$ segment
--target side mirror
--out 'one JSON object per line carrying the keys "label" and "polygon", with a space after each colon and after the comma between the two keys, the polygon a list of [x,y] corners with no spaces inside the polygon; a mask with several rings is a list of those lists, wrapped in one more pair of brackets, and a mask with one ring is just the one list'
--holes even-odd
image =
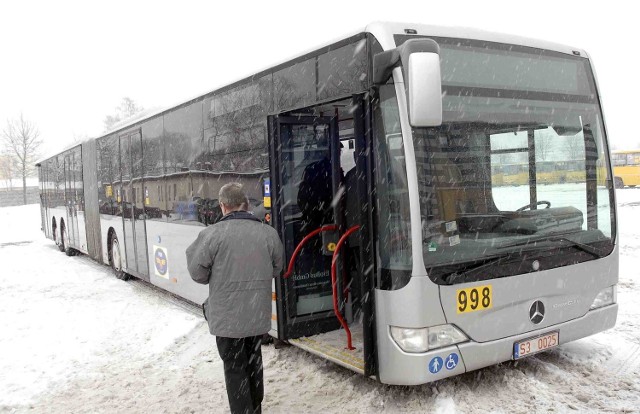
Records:
{"label": "side mirror", "polygon": [[395,67],[402,66],[404,78],[410,124],[415,127],[430,127],[442,125],[442,97],[439,52],[439,45],[431,39],[412,39],[407,41],[401,46],[395,49],[374,55],[374,84],[383,84],[389,79]]}
{"label": "side mirror", "polygon": [[407,93],[410,124],[415,127],[430,127],[442,125],[442,98],[439,54],[435,53],[429,53],[419,52],[409,55],[408,61],[408,67],[405,71],[405,75],[409,80],[405,81]]}

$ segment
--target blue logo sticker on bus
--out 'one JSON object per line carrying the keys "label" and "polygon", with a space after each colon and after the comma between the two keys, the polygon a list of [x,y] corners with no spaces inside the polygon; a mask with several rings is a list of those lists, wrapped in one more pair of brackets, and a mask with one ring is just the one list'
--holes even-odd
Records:
{"label": "blue logo sticker on bus", "polygon": [[155,253],[155,266],[157,271],[159,275],[164,276],[166,275],[168,267],[167,257],[163,249],[161,248],[156,248]]}
{"label": "blue logo sticker on bus", "polygon": [[[265,178],[263,182],[263,206],[266,208],[271,208],[271,195],[270,178]],[[270,221],[270,218],[269,220],[266,221]]]}
{"label": "blue logo sticker on bus", "polygon": [[271,196],[270,185],[270,179],[264,179],[264,197],[269,197]]}
{"label": "blue logo sticker on bus", "polygon": [[437,373],[441,370],[443,365],[443,361],[441,357],[435,356],[429,363],[429,370],[432,374],[436,374]]}
{"label": "blue logo sticker on bus", "polygon": [[448,370],[452,370],[458,365],[459,359],[458,355],[455,353],[451,353],[451,354],[447,356],[445,363],[446,369]]}

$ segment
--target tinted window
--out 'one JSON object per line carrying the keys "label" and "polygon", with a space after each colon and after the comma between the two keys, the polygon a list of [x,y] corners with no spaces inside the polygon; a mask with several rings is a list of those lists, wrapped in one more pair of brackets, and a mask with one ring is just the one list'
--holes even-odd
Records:
{"label": "tinted window", "polygon": [[365,90],[367,83],[367,76],[366,41],[364,38],[357,42],[326,53],[318,57],[318,100],[322,100],[333,97],[338,97],[351,94],[357,91]]}
{"label": "tinted window", "polygon": [[74,154],[74,165],[75,187],[77,191],[75,195],[76,199],[76,207],[78,211],[84,211],[84,190],[82,170],[82,156],[81,147],[78,147],[73,150]]}
{"label": "tinted window", "polygon": [[119,159],[119,143],[117,137],[113,136],[108,136],[97,141],[98,189],[99,211],[102,214],[114,215],[117,214],[117,192],[121,190],[119,188],[120,182]]}
{"label": "tinted window", "polygon": [[197,221],[196,203],[199,197],[195,193],[189,170],[194,168],[206,145],[203,139],[203,103],[200,101],[178,109],[164,116],[164,131],[166,138],[166,162],[165,166],[166,172],[165,178],[167,187],[167,208],[170,221],[191,222]]}
{"label": "tinted window", "polygon": [[145,122],[142,127],[143,165],[145,186],[144,193],[145,198],[144,202],[147,210],[147,219],[157,220],[166,218],[166,191],[164,175],[164,152],[163,129],[163,118],[161,117]]}
{"label": "tinted window", "polygon": [[197,200],[199,221],[206,225],[211,224],[220,217],[218,199],[218,192],[221,186],[232,181],[237,181],[243,184],[252,202],[252,207],[257,207],[262,204],[261,178],[268,167],[268,153],[266,149],[266,121],[271,99],[270,75],[259,80],[242,85],[206,100],[204,111],[207,119],[205,123],[208,127],[204,132],[203,151],[192,166],[191,173],[194,194],[201,198]]}
{"label": "tinted window", "polygon": [[377,195],[377,207],[379,218],[379,225],[377,237],[377,249],[379,256],[380,266],[378,270],[378,285],[383,289],[399,289],[408,283],[410,276],[412,253],[410,219],[410,211],[403,139],[400,127],[400,118],[394,85],[383,85],[380,89],[380,97],[375,107],[376,153],[377,165],[376,169]]}
{"label": "tinted window", "polygon": [[184,171],[188,171],[190,162],[200,150],[202,143],[202,102],[198,102],[188,106],[178,109],[164,116],[164,131],[167,138],[166,151],[166,168],[168,174]]}
{"label": "tinted window", "polygon": [[131,159],[132,155],[131,153],[129,135],[125,134],[126,135],[120,135],[120,168],[122,180],[119,184],[119,192],[122,202],[130,203],[132,199],[131,180],[132,176],[131,165]]}
{"label": "tinted window", "polygon": [[61,207],[65,207],[65,192],[66,188],[65,183],[65,171],[64,173],[65,164],[64,155],[57,155],[56,170],[56,206]]}
{"label": "tinted window", "polygon": [[308,60],[291,66],[274,73],[273,77],[275,98],[275,105],[278,110],[293,109],[307,106],[316,101],[315,66],[316,59],[312,58]]}

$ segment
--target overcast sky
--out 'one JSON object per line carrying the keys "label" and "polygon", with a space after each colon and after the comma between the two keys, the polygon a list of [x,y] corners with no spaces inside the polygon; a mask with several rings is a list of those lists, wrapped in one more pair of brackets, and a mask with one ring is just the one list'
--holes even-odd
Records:
{"label": "overcast sky", "polygon": [[640,26],[633,2],[573,1],[488,1],[410,2],[401,0],[352,2],[344,0],[319,2],[177,1],[34,1],[23,0],[0,2],[0,126],[21,113],[39,126],[48,153],[60,149],[79,137],[100,135],[105,116],[113,113],[123,97],[127,95],[146,108],[175,104],[233,81],[349,33],[361,30],[372,21],[397,21],[449,26],[464,26],[548,40],[585,49],[593,59],[601,93],[610,141],[618,148],[640,147],[640,134],[634,125],[639,116],[636,103],[640,93],[638,76],[640,65],[636,44],[640,38]]}

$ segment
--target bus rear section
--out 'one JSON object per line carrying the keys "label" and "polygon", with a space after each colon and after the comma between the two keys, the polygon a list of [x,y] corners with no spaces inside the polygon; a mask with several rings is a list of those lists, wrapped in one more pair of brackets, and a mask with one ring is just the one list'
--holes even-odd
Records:
{"label": "bus rear section", "polygon": [[[613,327],[617,316],[618,251],[615,242],[615,205],[604,125],[589,59],[577,50],[553,50],[482,40],[426,36],[395,34],[395,47],[409,40],[427,38],[438,43],[442,86],[442,123],[434,126],[414,125],[407,94],[414,92],[406,84],[407,69],[393,68],[393,84],[387,82],[379,87],[379,108],[374,112],[377,165],[376,188],[378,213],[375,306],[378,374],[381,382],[395,384],[420,384],[510,360],[516,360]],[[570,165],[571,178],[549,172],[548,164]],[[519,168],[509,175],[519,179],[505,180],[505,172],[515,165]]]}

